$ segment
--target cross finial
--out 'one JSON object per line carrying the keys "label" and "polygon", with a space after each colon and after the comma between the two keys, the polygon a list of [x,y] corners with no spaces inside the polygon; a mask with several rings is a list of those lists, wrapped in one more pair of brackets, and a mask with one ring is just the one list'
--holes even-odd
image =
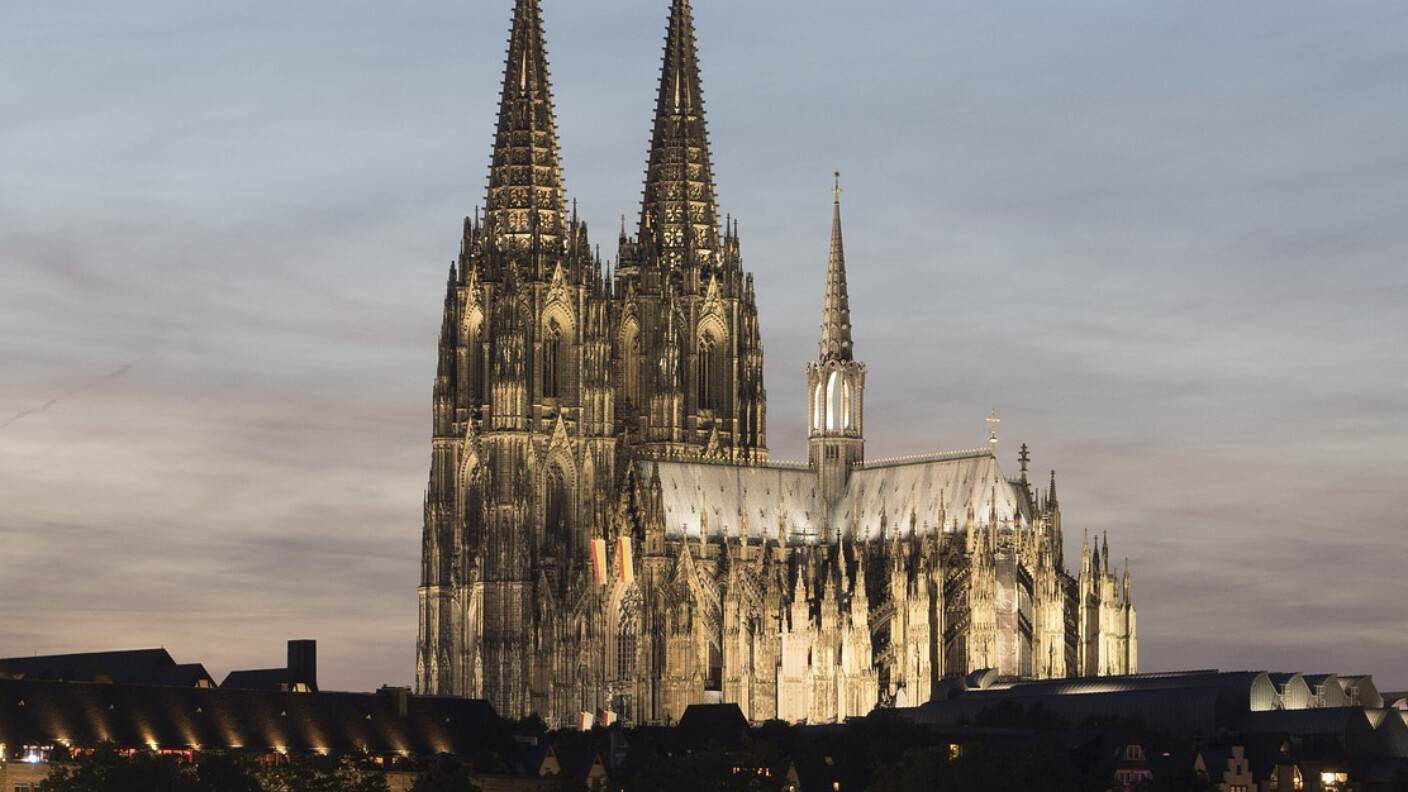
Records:
{"label": "cross finial", "polygon": [[997,426],[1001,421],[995,408],[991,410],[989,417],[985,420],[990,424],[990,435],[989,442],[995,450],[998,441]]}
{"label": "cross finial", "polygon": [[834,175],[835,177],[835,185],[833,189],[833,193],[836,203],[839,203],[839,199],[842,192],[839,182],[841,173],[837,170]]}
{"label": "cross finial", "polygon": [[1029,464],[1031,458],[1027,444],[1024,443],[1021,447],[1019,458],[1021,465],[1021,469],[1024,475],[1028,472]]}

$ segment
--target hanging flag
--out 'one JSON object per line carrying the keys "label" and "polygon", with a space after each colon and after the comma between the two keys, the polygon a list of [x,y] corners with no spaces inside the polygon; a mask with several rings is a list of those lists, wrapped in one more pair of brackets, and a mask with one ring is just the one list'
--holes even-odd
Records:
{"label": "hanging flag", "polygon": [[608,583],[609,569],[607,555],[606,541],[602,539],[593,539],[592,544],[592,555],[593,571],[597,585],[604,586]]}
{"label": "hanging flag", "polygon": [[620,582],[627,585],[632,583],[634,579],[632,548],[629,536],[623,535],[619,538],[619,545],[618,549]]}
{"label": "hanging flag", "polygon": [[580,712],[580,731],[586,732],[591,730],[594,725],[594,716],[591,712]]}
{"label": "hanging flag", "polygon": [[613,725],[617,722],[618,718],[617,713],[610,711],[604,711],[602,714],[602,726],[609,727]]}

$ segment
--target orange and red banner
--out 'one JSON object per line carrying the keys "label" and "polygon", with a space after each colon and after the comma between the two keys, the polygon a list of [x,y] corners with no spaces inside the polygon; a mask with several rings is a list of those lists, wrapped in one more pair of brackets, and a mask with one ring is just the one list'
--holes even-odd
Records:
{"label": "orange and red banner", "polygon": [[594,577],[598,586],[605,586],[608,582],[609,569],[607,556],[606,541],[601,539],[596,539],[591,542],[591,551]]}
{"label": "orange and red banner", "polygon": [[629,585],[634,579],[634,573],[631,541],[629,536],[622,535],[619,539],[618,555],[620,580],[623,584]]}

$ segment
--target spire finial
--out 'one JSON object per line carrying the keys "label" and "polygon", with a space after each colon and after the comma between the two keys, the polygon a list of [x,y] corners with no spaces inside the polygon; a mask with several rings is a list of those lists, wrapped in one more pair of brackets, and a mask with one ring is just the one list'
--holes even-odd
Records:
{"label": "spire finial", "polygon": [[[531,243],[539,239],[548,244],[556,243],[564,232],[564,198],[553,106],[539,0],[517,0],[513,19],[499,112],[498,127],[484,216],[504,236]],[[518,168],[517,162],[538,162],[544,167]]]}
{"label": "spire finial", "polygon": [[713,266],[721,253],[717,213],[692,12],[688,0],[674,0],[670,13],[653,134],[646,175],[640,225],[640,241],[646,250],[655,254],[657,264],[669,270],[689,266]]}
{"label": "spire finial", "polygon": [[835,175],[833,218],[820,351],[821,360],[852,360],[853,351],[841,216],[839,176],[838,170]]}
{"label": "spire finial", "polygon": [[998,438],[997,426],[1001,421],[996,408],[992,408],[989,416],[986,420],[990,427],[989,436],[989,442],[995,456]]}

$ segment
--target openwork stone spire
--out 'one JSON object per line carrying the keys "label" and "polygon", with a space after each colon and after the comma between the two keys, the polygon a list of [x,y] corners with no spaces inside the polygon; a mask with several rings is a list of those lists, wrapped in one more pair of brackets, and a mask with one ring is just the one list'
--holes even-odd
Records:
{"label": "openwork stone spire", "polygon": [[693,20],[689,0],[674,0],[667,34],[651,152],[649,156],[639,237],[648,254],[658,263],[673,270],[692,264],[708,267],[715,264],[719,254],[718,221]]}
{"label": "openwork stone spire", "polygon": [[820,348],[821,360],[852,360],[853,346],[845,266],[845,261],[841,219],[839,173],[837,173],[828,271]]}
{"label": "openwork stone spire", "polygon": [[539,0],[517,0],[505,69],[497,133],[486,203],[486,228],[493,233],[525,242],[538,238],[545,244],[561,243],[565,232],[565,215],[559,151]]}

